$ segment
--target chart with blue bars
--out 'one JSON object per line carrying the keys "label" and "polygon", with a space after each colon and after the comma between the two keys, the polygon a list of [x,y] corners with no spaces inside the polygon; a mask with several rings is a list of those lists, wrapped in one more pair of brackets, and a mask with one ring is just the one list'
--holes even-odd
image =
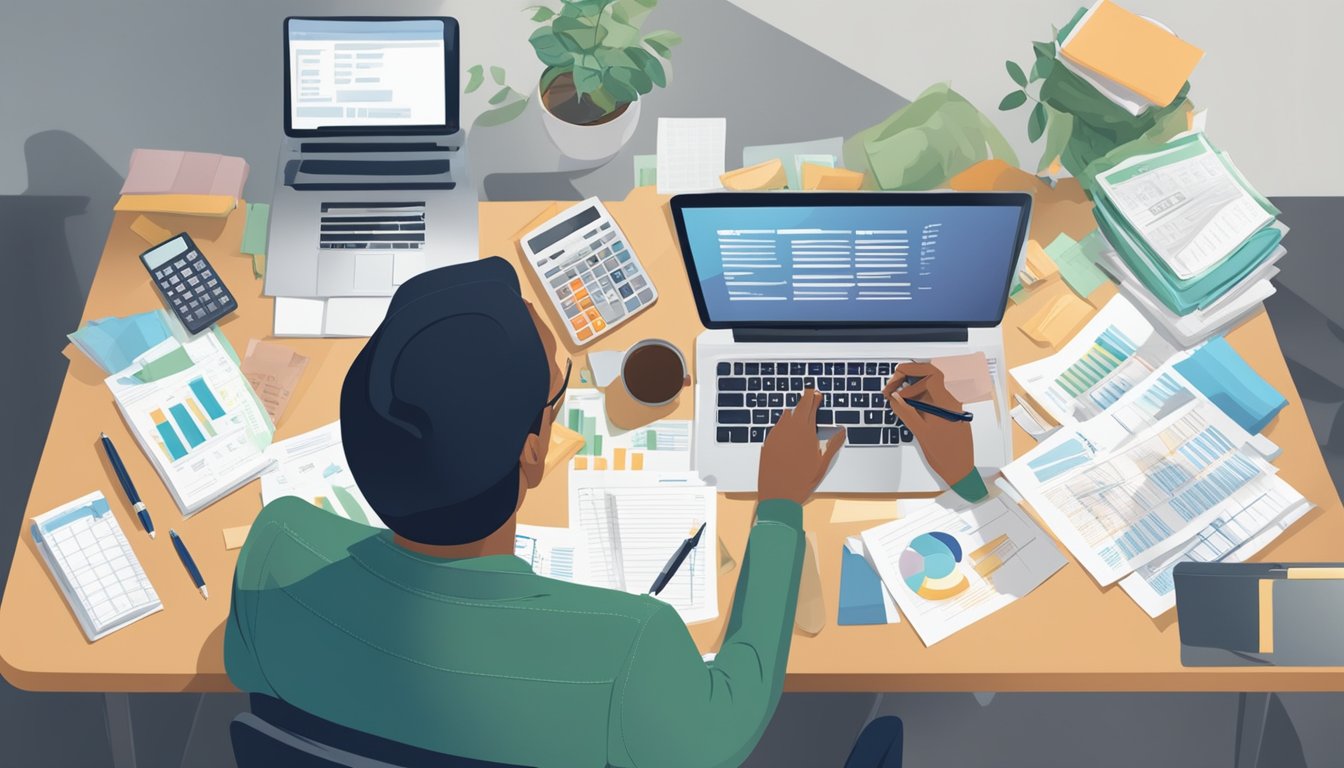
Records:
{"label": "chart with blue bars", "polygon": [[[1117,327],[1112,325],[1106,328],[1084,354],[1057,377],[1056,384],[1073,397],[1079,397],[1101,384],[1122,364],[1137,352],[1137,345]],[[1100,388],[1092,396],[1099,406],[1106,408],[1129,389],[1124,383],[1117,381]]]}

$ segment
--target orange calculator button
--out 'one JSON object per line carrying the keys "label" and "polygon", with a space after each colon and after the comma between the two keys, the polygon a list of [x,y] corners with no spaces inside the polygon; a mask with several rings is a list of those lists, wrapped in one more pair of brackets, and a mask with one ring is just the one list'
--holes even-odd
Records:
{"label": "orange calculator button", "polygon": [[578,306],[582,309],[586,310],[590,309],[594,309],[594,303],[590,297],[586,297],[579,301]]}
{"label": "orange calculator button", "polygon": [[588,318],[581,314],[572,319],[571,321],[575,329],[579,329],[588,324]]}
{"label": "orange calculator button", "polygon": [[570,287],[573,291],[577,292],[583,289],[583,283],[582,279],[575,279],[570,283]]}
{"label": "orange calculator button", "polygon": [[577,337],[580,341],[585,340],[591,337],[593,333],[592,328],[585,327],[579,330],[577,334]]}

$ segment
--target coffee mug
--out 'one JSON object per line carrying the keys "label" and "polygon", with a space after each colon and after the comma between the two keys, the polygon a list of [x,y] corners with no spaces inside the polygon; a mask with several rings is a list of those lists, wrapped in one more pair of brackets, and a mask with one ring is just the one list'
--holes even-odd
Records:
{"label": "coffee mug", "polygon": [[625,351],[620,368],[622,385],[633,400],[646,406],[655,407],[669,404],[677,398],[682,390],[691,385],[691,378],[687,370],[685,358],[676,346],[667,341],[659,339],[648,339],[635,344]]}

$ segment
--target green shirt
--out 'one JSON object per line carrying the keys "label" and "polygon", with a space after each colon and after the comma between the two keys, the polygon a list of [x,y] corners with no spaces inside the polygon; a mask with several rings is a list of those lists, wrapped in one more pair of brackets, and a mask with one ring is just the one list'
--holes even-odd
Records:
{"label": "green shirt", "polygon": [[791,637],[803,551],[800,505],[786,500],[759,503],[722,646],[713,662],[705,662],[675,610],[654,598],[562,582],[535,575],[524,561],[509,555],[453,560],[430,558],[396,546],[389,533],[344,520],[295,498],[283,498],[263,508],[239,556],[225,638],[225,668],[238,689],[274,696],[324,719],[382,737],[454,755],[521,765],[707,766],[740,764],[755,746],[779,701]]}

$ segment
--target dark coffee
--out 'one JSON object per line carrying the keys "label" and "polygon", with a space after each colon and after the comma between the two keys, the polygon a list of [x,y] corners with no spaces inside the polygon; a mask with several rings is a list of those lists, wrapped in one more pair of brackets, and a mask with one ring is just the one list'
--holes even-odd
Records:
{"label": "dark coffee", "polygon": [[625,386],[635,399],[648,404],[659,404],[672,400],[682,388],[685,374],[681,357],[676,351],[665,346],[654,344],[638,348],[627,356],[622,373]]}

